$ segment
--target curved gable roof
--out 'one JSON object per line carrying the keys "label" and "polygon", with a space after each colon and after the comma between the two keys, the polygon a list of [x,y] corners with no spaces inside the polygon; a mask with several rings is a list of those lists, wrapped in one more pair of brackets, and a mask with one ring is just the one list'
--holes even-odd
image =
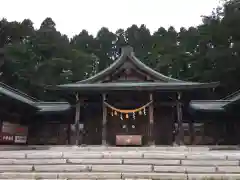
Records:
{"label": "curved gable roof", "polygon": [[[87,79],[83,80],[73,83],[62,84],[55,86],[48,86],[47,89],[57,90],[61,90],[86,91],[90,90],[91,91],[106,91],[111,90],[109,91],[122,90],[185,90],[189,89],[210,88],[216,88],[219,84],[218,82],[206,83],[184,81],[172,78],[164,75],[154,70],[147,66],[143,63],[134,55],[133,48],[128,46],[122,48],[121,56],[112,64],[108,68]],[[138,70],[150,77],[154,82],[150,81],[134,82],[127,81],[125,82],[104,82],[105,78],[113,74],[125,65],[129,62]]]}
{"label": "curved gable roof", "polygon": [[93,76],[87,79],[81,81],[75,82],[78,83],[93,83],[97,82],[103,78],[113,73],[120,67],[128,60],[132,63],[139,69],[152,77],[157,81],[168,82],[187,82],[185,81],[184,81],[172,78],[164,75],[154,70],[148,66],[143,63],[134,55],[133,48],[129,46],[126,46],[122,48],[122,49],[120,57],[109,66],[109,67]]}

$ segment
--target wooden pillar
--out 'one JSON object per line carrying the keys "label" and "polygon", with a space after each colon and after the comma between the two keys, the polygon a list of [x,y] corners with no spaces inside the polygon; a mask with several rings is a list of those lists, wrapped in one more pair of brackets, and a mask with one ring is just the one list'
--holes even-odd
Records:
{"label": "wooden pillar", "polygon": [[106,98],[106,94],[102,94],[102,102],[103,112],[102,127],[102,145],[107,145],[107,108],[104,102],[105,102]]}
{"label": "wooden pillar", "polygon": [[192,118],[189,120],[189,126],[190,140],[191,145],[193,145],[195,140],[195,135],[194,122]]}
{"label": "wooden pillar", "polygon": [[177,111],[177,120],[178,128],[177,132],[178,130],[177,137],[177,144],[179,145],[183,144],[184,132],[183,126],[182,111],[182,105],[180,101],[181,99],[181,94],[179,91],[177,94],[177,105],[176,103]]}
{"label": "wooden pillar", "polygon": [[76,96],[76,105],[75,120],[75,144],[78,145],[79,145],[80,135],[80,131],[79,133],[80,129],[79,130],[80,122],[79,124],[80,117],[80,105],[81,107],[80,101],[77,93]]}
{"label": "wooden pillar", "polygon": [[[150,145],[154,145],[155,144],[154,137],[154,116],[153,111],[154,113],[154,107],[152,102],[149,107],[149,140],[148,144]],[[150,93],[149,98],[150,101],[153,101],[153,95],[154,94]]]}
{"label": "wooden pillar", "polygon": [[70,137],[71,133],[71,123],[68,123],[67,130],[67,141],[66,139],[67,143],[65,144],[70,145],[71,144],[71,140],[70,142],[71,136]]}

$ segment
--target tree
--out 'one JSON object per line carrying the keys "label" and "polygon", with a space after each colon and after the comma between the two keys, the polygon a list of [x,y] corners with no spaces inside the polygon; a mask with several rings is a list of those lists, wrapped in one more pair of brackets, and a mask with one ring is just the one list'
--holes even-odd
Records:
{"label": "tree", "polygon": [[203,23],[196,27],[191,27],[187,29],[182,27],[178,33],[172,26],[167,29],[161,27],[155,32],[151,34],[148,28],[144,25],[139,26],[133,25],[125,30],[120,28],[114,33],[109,31],[107,27],[102,27],[98,32],[96,37],[94,37],[84,30],[70,40],[66,35],[62,35],[56,28],[55,22],[49,17],[44,20],[39,29],[34,29],[31,20],[27,19],[21,22],[9,22],[5,19],[0,20],[0,51],[5,55],[0,57],[1,65],[4,60],[4,63],[1,67],[1,80],[30,94],[44,98],[49,97],[42,90],[36,87],[77,81],[88,77],[108,67],[119,55],[119,49],[124,45],[129,45],[133,46],[136,56],[152,68],[166,75],[180,79],[185,80],[205,82],[208,81],[220,81],[225,88],[227,93],[239,89],[240,67],[240,5],[239,0],[231,0],[223,3],[223,5],[215,9],[212,14],[203,17]]}
{"label": "tree", "polygon": [[98,70],[100,71],[104,69],[112,63],[115,59],[115,55],[116,49],[115,43],[117,39],[117,37],[114,33],[110,32],[107,28],[103,27],[104,28],[101,28],[97,34],[96,38],[97,48],[95,52],[95,54],[100,60],[98,66]]}
{"label": "tree", "polygon": [[[18,42],[6,44],[5,47],[5,56],[6,62],[3,68],[2,67],[5,80],[16,87],[36,96],[40,96],[44,99],[46,95],[42,92],[42,89],[36,88],[28,88],[31,87],[37,87],[47,85],[51,85],[69,82],[77,79],[76,76],[78,76],[79,80],[92,73],[91,65],[87,64],[89,61],[91,64],[94,57],[72,48],[67,37],[56,30],[54,21],[48,18],[42,22],[42,24],[39,30],[35,30],[34,33],[27,35]],[[22,24],[26,25],[24,33],[25,31],[26,33],[30,24],[25,22]]]}
{"label": "tree", "polygon": [[145,63],[153,67],[154,65],[150,62],[150,58],[149,57],[151,53],[152,47],[152,38],[149,29],[147,29],[145,25],[142,24],[139,28],[137,25],[133,25],[126,30],[125,32],[125,36],[128,44],[132,46],[134,49],[137,56]]}

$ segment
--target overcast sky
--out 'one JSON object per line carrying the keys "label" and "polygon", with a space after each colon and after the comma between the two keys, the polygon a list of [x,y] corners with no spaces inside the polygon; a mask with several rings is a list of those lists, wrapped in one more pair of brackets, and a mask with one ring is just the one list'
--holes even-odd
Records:
{"label": "overcast sky", "polygon": [[145,24],[152,32],[156,30],[161,26],[167,28],[172,25],[178,30],[182,26],[186,27],[195,26],[201,23],[201,15],[208,15],[219,4],[219,0],[1,0],[0,18],[6,17],[10,21],[14,20],[21,21],[27,18],[31,19],[34,23],[34,27],[38,28],[43,20],[47,17],[51,17],[55,21],[57,29],[63,33],[71,37],[72,36],[79,33],[82,29],[86,29],[91,34],[96,35],[97,31],[103,26],[107,27],[114,32],[118,29],[121,28],[125,29],[133,24]]}

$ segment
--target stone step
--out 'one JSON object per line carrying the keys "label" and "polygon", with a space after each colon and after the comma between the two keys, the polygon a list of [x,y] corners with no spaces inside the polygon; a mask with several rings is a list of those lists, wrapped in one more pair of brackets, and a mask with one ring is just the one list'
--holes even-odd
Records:
{"label": "stone step", "polygon": [[0,173],[0,180],[5,179],[24,180],[35,179],[63,179],[67,180],[74,179],[88,180],[93,179],[91,180],[101,179],[118,180],[116,179],[135,180],[158,180],[156,179],[163,180],[175,179],[178,180],[185,180],[189,179],[194,180],[211,179],[215,179],[234,180],[240,179],[240,174],[190,174],[178,173],[174,174],[170,173],[129,173],[131,172],[121,173],[116,172],[110,173],[85,173],[81,172],[69,173],[59,173],[55,172],[51,173],[22,173],[6,172],[4,173]]}
{"label": "stone step", "polygon": [[240,161],[236,160],[177,160],[155,159],[42,159],[38,158],[40,159],[0,159],[0,166],[7,165],[84,165],[82,164],[89,165],[143,165],[164,166],[211,166],[216,167],[225,166],[223,167],[229,166],[233,166],[238,167]]}
{"label": "stone step", "polygon": [[0,172],[87,172],[121,172],[133,172],[137,173],[138,172],[171,173],[226,173],[240,173],[240,166],[220,166],[216,167],[212,166],[162,166],[155,165],[157,166],[147,165],[108,165],[104,164],[100,165],[74,165],[65,164],[63,165],[1,165],[0,168]]}
{"label": "stone step", "polygon": [[[73,150],[77,149],[79,151],[100,151],[104,150],[117,151],[121,151],[119,150],[126,151],[130,150],[151,151],[153,150],[162,151],[208,151],[211,149],[218,149],[217,146],[212,146],[214,147],[208,146],[157,146],[137,147],[124,147],[104,146],[98,146],[100,145],[94,146],[71,146],[63,145],[65,146],[51,145],[52,146],[44,145],[45,146],[37,145],[24,146],[10,145],[1,145],[0,147],[0,151],[3,151],[8,150],[6,151],[13,150],[23,150],[27,151],[32,150],[47,150],[62,151],[62,149],[67,150]],[[224,149],[230,149],[228,148],[235,149],[240,149],[236,146],[226,146]],[[223,149],[223,146],[221,146],[222,148]]]}
{"label": "stone step", "polygon": [[124,152],[122,151],[118,152],[116,151],[103,151],[99,152],[77,151],[64,151],[62,152],[58,151],[1,151],[0,155],[0,159],[104,159],[102,158],[109,159],[137,159],[141,158],[150,159],[158,159],[187,160],[185,159],[194,160],[240,160],[240,152],[220,152],[222,151],[214,152],[173,152],[169,151],[163,152],[150,152],[128,151]]}
{"label": "stone step", "polygon": [[137,179],[141,180],[172,179],[202,179],[206,178],[229,179],[240,179],[240,151],[201,151],[169,150],[165,151],[161,149],[159,151],[155,148],[147,150],[140,148],[135,148],[131,149],[125,148],[117,150],[118,146],[115,150],[107,149],[101,149],[90,151],[82,148],[78,149],[65,148],[54,150],[25,150],[19,151],[15,150],[11,151],[0,151],[0,179],[65,179],[113,179],[121,179],[130,180]]}
{"label": "stone step", "polygon": [[205,145],[197,146],[160,146],[160,145],[141,147],[124,147],[104,146],[98,145],[94,146],[94,145],[89,146],[85,146],[65,145],[43,145],[45,146],[39,145],[31,145],[27,146],[17,145],[1,145],[0,147],[0,151],[5,150],[23,150],[27,151],[28,150],[55,150],[53,151],[59,150],[61,151],[62,149],[67,150],[77,149],[78,150],[88,150],[92,151],[97,150],[112,150],[110,151],[117,150],[115,151],[124,150],[133,150],[131,149],[140,150],[156,150],[154,149],[167,151],[169,150],[180,151],[200,151],[219,150],[240,150],[239,146],[234,146],[225,145],[227,146],[222,145],[220,146],[216,145],[212,146],[203,146]]}

